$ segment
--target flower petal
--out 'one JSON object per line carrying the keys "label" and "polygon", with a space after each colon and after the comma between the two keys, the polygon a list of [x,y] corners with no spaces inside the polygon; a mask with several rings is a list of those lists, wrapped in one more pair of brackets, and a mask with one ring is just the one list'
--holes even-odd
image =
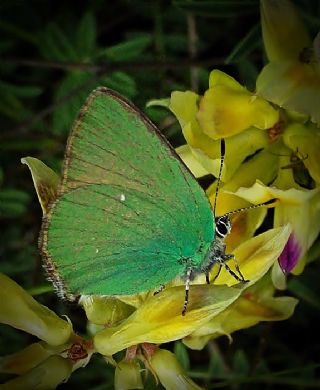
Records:
{"label": "flower petal", "polygon": [[[279,166],[279,155],[270,152],[267,147],[266,149],[262,150],[246,161],[242,163],[229,181],[223,185],[223,190],[228,191],[235,192],[241,187],[251,187],[258,180],[266,184],[273,182],[278,172]],[[230,209],[225,211],[230,211]]]}
{"label": "flower petal", "polygon": [[[236,248],[233,253],[244,277],[250,281],[247,286],[254,283],[262,277],[270,268],[280,255],[290,235],[291,231],[290,225],[286,225],[278,228],[271,229],[246,241]],[[221,272],[215,281],[215,284],[226,284],[229,286],[239,283],[226,269],[222,268]],[[230,260],[228,264],[231,269],[236,272],[236,270],[232,260]]]}
{"label": "flower petal", "polygon": [[286,109],[293,110],[310,116],[312,121],[318,124],[320,123],[320,114],[319,110],[320,98],[320,68],[319,64],[315,65],[298,62],[271,62],[265,66],[259,75],[256,84],[257,94],[275,104]]}
{"label": "flower petal", "polygon": [[56,198],[57,188],[58,190],[59,177],[52,169],[48,167],[41,161],[35,158],[31,157],[26,157],[21,159],[21,162],[29,167],[40,204],[44,215],[48,210],[48,205]]}
{"label": "flower petal", "polygon": [[[275,209],[274,218],[274,226],[282,226],[289,223],[292,227],[292,234],[300,249],[300,259],[303,258],[307,251],[311,246],[320,232],[320,225],[318,222],[320,218],[320,188],[309,190],[293,188],[286,190],[279,189],[275,187],[268,187],[257,181],[251,188],[241,188],[235,193],[239,196],[253,203],[260,203],[274,198],[278,199]],[[278,179],[278,184],[281,184]]]}
{"label": "flower petal", "polygon": [[92,296],[81,296],[79,303],[83,308],[89,321],[94,324],[98,325],[111,326],[115,324],[128,317],[134,311],[133,307],[128,305],[114,297]]}
{"label": "flower petal", "polygon": [[320,165],[319,161],[320,139],[320,129],[312,124],[306,125],[295,123],[287,126],[284,132],[283,137],[284,142],[291,150],[296,151],[303,157],[303,163],[308,170],[311,176],[316,182],[320,184]]}
{"label": "flower petal", "polygon": [[[188,91],[186,92],[173,92],[171,96],[170,107],[171,111],[175,114],[179,121],[182,128],[183,134],[187,142],[191,149],[194,156],[206,170],[217,177],[220,169],[221,155],[220,140],[214,140],[204,133],[199,124],[196,117],[198,110],[198,105],[199,96],[192,92]],[[247,156],[251,155],[259,149],[266,147],[269,143],[268,134],[255,128],[249,128],[246,131],[226,139],[226,154],[223,172],[222,173],[222,181],[228,181]],[[244,146],[239,150],[239,144]]]}
{"label": "flower petal", "polygon": [[197,178],[210,174],[209,173],[194,155],[192,151],[192,150],[188,144],[186,144],[176,148],[176,151],[184,163],[189,169],[193,175]]}
{"label": "flower petal", "polygon": [[231,305],[203,326],[190,335],[186,337],[183,341],[187,346],[193,349],[202,349],[209,340],[224,335],[229,335],[235,331],[250,327],[262,321],[278,321],[286,319],[292,315],[298,300],[291,297],[273,297],[274,290],[269,277],[265,277],[247,290]]}
{"label": "flower petal", "polygon": [[51,345],[55,346],[66,343],[72,334],[72,325],[67,321],[63,320],[52,311],[46,307],[40,304],[35,300],[17,284],[4,274],[0,274],[0,299],[1,303],[0,310],[0,322],[22,330],[34,335]]}
{"label": "flower petal", "polygon": [[50,357],[42,363],[25,374],[21,376],[11,380],[0,386],[2,390],[52,390],[56,388],[59,384],[66,380],[70,376],[72,369],[72,364],[70,360],[61,357],[56,355]]}
{"label": "flower petal", "polygon": [[[262,30],[264,45],[269,61],[296,60],[303,48],[310,46],[311,42],[307,32],[299,17],[298,13],[290,1],[286,0],[262,0],[260,9]],[[285,24],[283,20],[285,14]]]}
{"label": "flower petal", "polygon": [[266,129],[272,127],[279,119],[279,112],[270,105],[267,101],[252,94],[244,87],[239,84],[235,79],[220,71],[214,69],[210,76],[210,89],[206,91],[203,98],[201,99],[197,116],[200,125],[204,133],[213,139],[226,138],[239,133],[252,126],[262,129]]}
{"label": "flower petal", "polygon": [[141,377],[141,368],[138,362],[134,361],[127,361],[123,360],[116,366],[115,375],[115,379],[114,383],[115,387],[115,390],[143,389],[144,388]]}
{"label": "flower petal", "polygon": [[182,311],[185,294],[185,286],[178,286],[166,289],[162,292],[148,298],[126,321],[122,322],[119,326],[103,330],[97,333],[94,338],[94,343],[97,351],[104,355],[109,356],[132,345],[138,344],[146,342],[155,344],[167,342],[179,339],[190,333],[223,310],[240,295],[242,290],[239,286],[231,288],[226,286],[216,286],[203,284],[199,285],[194,284],[190,288],[189,303],[186,315],[182,316]]}
{"label": "flower petal", "polygon": [[22,350],[8,356],[0,357],[0,372],[16,374],[20,375],[25,373],[38,365],[52,355],[61,353],[65,347],[65,346],[54,347],[50,346],[43,342],[37,342],[39,343],[34,343],[28,346]]}
{"label": "flower petal", "polygon": [[296,265],[301,256],[301,249],[298,242],[294,235],[295,234],[291,234],[288,241],[279,257],[279,264],[283,272],[286,273],[290,272]]}
{"label": "flower petal", "polygon": [[198,102],[200,98],[197,94],[191,91],[179,92],[181,91],[174,91],[171,95],[170,104],[169,109],[174,113],[178,120],[182,128],[189,123],[196,122],[196,116],[198,109]]}
{"label": "flower petal", "polygon": [[171,352],[163,349],[158,349],[152,356],[150,360],[150,364],[160,381],[166,390],[201,390],[202,388],[195,384],[186,374],[177,360],[175,355]]}

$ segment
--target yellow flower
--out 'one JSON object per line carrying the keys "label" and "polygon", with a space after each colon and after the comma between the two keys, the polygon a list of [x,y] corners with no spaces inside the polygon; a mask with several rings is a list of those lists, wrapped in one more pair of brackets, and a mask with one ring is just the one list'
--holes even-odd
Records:
{"label": "yellow flower", "polygon": [[269,274],[255,284],[243,292],[241,296],[231,305],[217,316],[191,334],[184,338],[184,344],[193,349],[201,349],[206,345],[209,340],[216,338],[222,335],[226,335],[231,339],[231,335],[234,331],[252,326],[262,321],[280,321],[288,318],[292,315],[298,301],[294,298],[290,297],[274,297],[274,288],[270,280]]}
{"label": "yellow flower", "polygon": [[[260,222],[265,214],[265,210],[255,210],[251,216],[251,222],[247,224],[245,232],[241,228],[241,221],[235,225],[234,234],[230,235],[231,241],[227,243],[227,250],[233,253],[246,278],[251,279],[249,283],[241,285],[223,268],[214,284],[206,285],[204,275],[199,275],[192,284],[190,290],[190,299],[186,316],[181,316],[185,293],[185,286],[182,280],[174,281],[160,293],[154,295],[153,291],[126,297],[114,297],[82,296],[79,302],[84,309],[91,324],[91,329],[95,328],[93,335],[94,346],[90,350],[99,353],[110,360],[115,353],[134,346],[147,343],[158,344],[194,336],[199,329],[205,328],[220,318],[221,313],[227,311],[239,302],[243,301],[247,289],[263,277],[273,264],[282,251],[287,241],[291,231],[289,225],[272,229],[256,237],[252,237]],[[146,366],[167,389],[174,388],[178,372],[181,383],[192,388],[197,388],[173,363],[171,370],[162,365],[163,360],[162,355],[171,356],[170,352],[158,350],[150,360],[141,362]],[[133,386],[140,387],[140,367],[135,360],[124,360],[117,365],[115,383],[118,388],[129,388]],[[41,198],[43,193],[56,193],[55,182],[50,179],[51,172],[36,160],[26,159],[35,179],[35,186],[48,185],[51,190],[37,191],[41,202],[45,205],[45,201]],[[241,203],[241,198],[231,193],[227,182],[222,192],[224,199],[218,201],[217,210],[221,212],[226,205],[232,206],[236,197]],[[195,166],[199,175],[205,172],[195,160],[190,148],[184,147],[178,151]],[[39,345],[33,347],[42,351],[44,362],[50,356],[61,355],[61,351],[48,351],[47,347]],[[74,365],[73,369],[84,363],[84,358],[80,358],[78,365]],[[66,346],[69,356],[72,349],[70,343]],[[230,269],[235,270],[232,259],[229,263]],[[26,356],[31,352],[26,351],[20,355],[20,362],[22,356]],[[209,199],[214,192],[213,187],[208,193]],[[41,359],[39,358],[31,370],[36,368]],[[210,277],[214,278],[215,269]],[[226,202],[229,197],[230,203]]]}
{"label": "yellow flower", "polygon": [[[280,0],[276,1],[268,0],[261,0],[261,19],[264,43],[268,57],[270,62],[264,67],[257,80],[257,91],[258,95],[284,108],[307,114],[313,122],[320,123],[319,107],[320,101],[320,70],[319,57],[315,49],[312,45],[308,34],[300,19],[298,14],[293,5],[287,0]],[[285,22],[283,24],[283,15],[286,15]],[[316,37],[315,44],[316,45],[319,37]]]}
{"label": "yellow flower", "polygon": [[[264,45],[269,61],[280,61],[289,59],[296,60],[301,52],[302,49],[309,46],[311,42],[308,34],[296,10],[290,1],[286,0],[261,0],[260,10],[262,30]],[[286,18],[285,23],[283,23],[283,14]]]}
{"label": "yellow flower", "polygon": [[[79,302],[85,310],[93,337],[93,345],[88,347],[83,341],[75,342],[70,340],[65,349],[67,358],[79,357],[77,363],[72,365],[73,370],[87,362],[93,352],[98,352],[116,366],[115,388],[142,388],[141,365],[153,373],[166,389],[185,388],[194,389],[198,388],[186,375],[170,352],[158,349],[155,345],[181,339],[188,340],[201,340],[203,347],[205,341],[221,333],[226,334],[268,318],[283,319],[291,315],[295,304],[294,300],[273,298],[273,289],[266,299],[260,291],[257,284],[273,265],[281,254],[291,234],[291,226],[284,220],[275,227],[255,237],[253,235],[264,219],[267,210],[259,209],[233,217],[233,230],[226,241],[228,253],[233,253],[248,283],[239,284],[224,267],[216,278],[216,266],[212,271],[210,277],[214,284],[206,284],[205,275],[200,275],[191,283],[188,308],[185,316],[181,316],[185,294],[184,280],[175,280],[157,295],[152,291],[125,297],[82,296]],[[248,199],[237,192],[240,185],[253,186],[257,172],[251,172],[254,167],[261,167],[261,174],[266,182],[278,174],[280,157],[269,152],[271,140],[267,128],[278,125],[279,113],[270,104],[252,94],[230,77],[215,70],[211,76],[209,89],[202,99],[192,92],[173,93],[168,106],[178,117],[188,144],[177,150],[196,176],[218,172],[220,164],[220,142],[217,138],[226,137],[227,150],[226,161],[223,177],[224,181],[217,205],[217,215],[245,206],[256,199]],[[58,185],[52,172],[36,159],[27,158],[23,160],[30,168],[44,214],[47,210],[48,198],[54,199]],[[131,359],[126,358],[116,364],[112,357],[115,353],[141,345],[144,350],[146,343],[151,343],[155,350],[145,358],[144,352],[139,352]],[[45,361],[52,356],[65,357],[61,351],[52,353],[45,348],[43,354]],[[208,189],[209,199],[214,203],[215,185]],[[264,150],[244,163],[246,158],[259,149]],[[270,158],[273,162],[271,173],[265,167]],[[33,372],[41,358],[30,369],[25,367],[25,373]],[[228,264],[231,270],[236,271],[235,261],[230,260]],[[237,173],[242,170],[243,174],[239,180]],[[229,316],[228,327],[223,321]],[[83,351],[87,353],[86,357],[80,355]],[[171,365],[163,364],[170,359]]]}
{"label": "yellow flower", "polygon": [[303,160],[302,162],[305,167],[308,171],[310,175],[317,185],[320,185],[320,161],[319,157],[320,143],[320,128],[311,123],[305,124],[297,122],[296,123],[292,123],[287,126],[283,134],[283,138],[285,145],[293,151],[298,151]]}
{"label": "yellow flower", "polygon": [[[283,190],[275,187],[269,187],[257,181],[251,188],[239,188],[234,194],[253,203],[257,203],[276,198],[277,202],[275,207],[274,218],[274,226],[281,226],[285,223],[289,223],[292,227],[292,232],[283,252],[281,254],[279,260],[280,267],[284,272],[288,272],[292,271],[298,273],[302,271],[304,263],[300,264],[309,249],[317,237],[320,231],[320,226],[318,222],[320,218],[320,187],[313,190],[305,190],[296,186],[291,176],[291,181],[292,185],[287,189]],[[282,275],[277,273],[275,284],[279,287],[284,285],[279,279]],[[285,180],[285,188],[288,184],[288,177],[284,178],[278,178],[281,186],[281,179]],[[286,176],[290,174],[289,171]]]}
{"label": "yellow flower", "polygon": [[201,388],[197,385],[189,378],[180,365],[175,356],[172,352],[165,350],[157,349],[150,359],[150,365],[153,370],[157,376],[159,380],[166,390],[201,390]]}
{"label": "yellow flower", "polygon": [[8,381],[4,384],[0,385],[2,390],[49,390],[54,389],[61,383],[66,380],[70,376],[72,369],[72,362],[59,356],[55,355],[50,357],[41,363],[33,369],[21,376]]}
{"label": "yellow flower", "polygon": [[200,100],[197,115],[198,122],[203,132],[213,139],[226,138],[239,133],[251,127],[262,129],[266,129],[271,127],[279,120],[279,114],[267,101],[252,94],[244,87],[239,84],[236,80],[224,73],[218,70],[213,70],[210,75],[209,82],[209,88]]}
{"label": "yellow flower", "polygon": [[20,375],[2,385],[1,389],[41,390],[54,389],[60,383],[68,378],[72,371],[86,364],[89,360],[92,353],[92,345],[74,334],[70,321],[62,319],[49,309],[36,301],[18,285],[7,276],[0,274],[0,282],[1,286],[0,293],[0,323],[6,324],[29,333],[44,341],[32,344],[24,349],[8,356],[0,357],[0,372],[10,373]]}
{"label": "yellow flower", "polygon": [[115,390],[143,389],[144,387],[142,382],[141,373],[141,368],[138,362],[134,360],[123,360],[116,366],[115,375],[115,383],[114,381]]}
{"label": "yellow flower", "polygon": [[290,234],[290,227],[287,226],[271,230],[247,241],[234,251],[237,261],[246,277],[250,279],[248,285],[244,284],[239,286],[237,281],[226,271],[222,270],[215,283],[222,286],[205,284],[204,276],[200,274],[190,289],[190,300],[186,315],[182,317],[181,313],[185,290],[184,285],[169,287],[157,295],[147,295],[136,311],[118,326],[104,329],[96,333],[94,340],[96,350],[102,354],[108,356],[136,344],[147,342],[157,344],[180,339],[195,331],[220,313],[236,300],[244,289],[261,278],[273,264],[281,252]]}
{"label": "yellow flower", "polygon": [[209,88],[202,98],[192,91],[180,92],[172,92],[170,100],[153,101],[148,105],[160,105],[168,107],[175,115],[179,121],[184,136],[194,156],[206,171],[217,176],[220,168],[220,138],[225,138],[227,153],[222,178],[223,182],[229,180],[244,160],[258,150],[267,146],[269,142],[268,134],[265,130],[274,126],[279,121],[279,112],[266,101],[251,93],[229,76],[222,72],[215,70],[210,73]]}
{"label": "yellow flower", "polygon": [[48,308],[40,304],[36,301],[17,284],[4,274],[0,274],[0,299],[1,303],[0,310],[0,322],[22,330],[34,335],[43,340],[50,345],[55,346],[63,344],[67,342],[71,336],[72,332],[72,326],[67,320],[63,320]]}

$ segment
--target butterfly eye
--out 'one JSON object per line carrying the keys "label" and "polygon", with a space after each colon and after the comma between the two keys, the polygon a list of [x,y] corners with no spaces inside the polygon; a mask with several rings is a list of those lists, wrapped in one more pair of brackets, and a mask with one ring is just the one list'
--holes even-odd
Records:
{"label": "butterfly eye", "polygon": [[225,217],[221,217],[216,219],[216,235],[223,239],[224,237],[228,235],[231,229],[231,224],[229,218]]}

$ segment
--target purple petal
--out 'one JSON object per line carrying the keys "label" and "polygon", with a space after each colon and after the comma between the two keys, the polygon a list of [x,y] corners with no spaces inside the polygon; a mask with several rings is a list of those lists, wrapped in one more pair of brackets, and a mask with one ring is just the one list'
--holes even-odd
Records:
{"label": "purple petal", "polygon": [[278,260],[281,268],[284,273],[287,273],[291,271],[295,266],[296,265],[301,254],[301,249],[298,242],[293,234],[291,234]]}

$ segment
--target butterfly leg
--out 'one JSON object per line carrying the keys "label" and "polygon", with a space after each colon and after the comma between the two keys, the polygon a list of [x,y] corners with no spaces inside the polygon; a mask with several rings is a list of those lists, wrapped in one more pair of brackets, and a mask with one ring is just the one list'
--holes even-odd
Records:
{"label": "butterfly leg", "polygon": [[249,281],[247,280],[246,280],[241,272],[239,267],[237,263],[235,262],[236,266],[235,264],[236,269],[240,276],[239,276],[233,271],[230,268],[226,262],[227,261],[231,259],[234,259],[234,255],[228,254],[226,254],[219,258],[215,260],[222,266],[238,281],[244,283]]}
{"label": "butterfly leg", "polygon": [[[214,283],[215,281],[218,277],[221,271],[222,266],[223,265],[219,264],[219,268],[217,273],[214,277],[212,282]],[[210,284],[210,282],[209,275],[210,277],[209,270],[206,274],[206,283],[209,284]]]}
{"label": "butterfly leg", "polygon": [[221,271],[222,267],[221,263],[220,265],[219,263],[219,268],[217,274],[214,276],[213,280],[213,284],[215,281],[218,277]]}
{"label": "butterfly leg", "polygon": [[184,316],[186,312],[189,300],[189,292],[190,284],[192,273],[192,268],[188,268],[186,274],[185,291],[185,299],[183,308],[182,312],[182,316]]}
{"label": "butterfly leg", "polygon": [[235,266],[236,270],[240,276],[242,280],[242,282],[247,282],[250,280],[246,280],[243,275],[241,271],[238,263],[235,257],[233,255],[233,259]]}

